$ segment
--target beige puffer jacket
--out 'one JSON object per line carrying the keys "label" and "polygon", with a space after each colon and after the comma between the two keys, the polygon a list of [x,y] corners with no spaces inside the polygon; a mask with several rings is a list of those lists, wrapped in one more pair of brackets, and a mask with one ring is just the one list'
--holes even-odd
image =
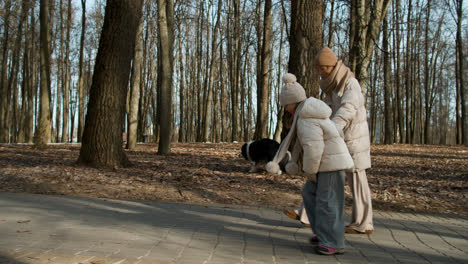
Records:
{"label": "beige puffer jacket", "polygon": [[305,101],[302,109],[299,114],[296,125],[297,131],[297,137],[301,144],[303,151],[303,171],[308,174],[315,174],[318,172],[326,172],[352,169],[354,164],[344,141],[339,134],[334,124],[329,118],[332,112],[330,108],[323,102],[312,97]]}
{"label": "beige puffer jacket", "polygon": [[342,96],[332,91],[331,96],[327,96],[324,100],[332,109],[331,119],[338,127],[343,129],[344,139],[351,155],[354,161],[355,169],[361,170],[366,169],[371,167],[370,150],[370,142],[365,103],[358,80],[355,78],[350,78],[347,83]]}

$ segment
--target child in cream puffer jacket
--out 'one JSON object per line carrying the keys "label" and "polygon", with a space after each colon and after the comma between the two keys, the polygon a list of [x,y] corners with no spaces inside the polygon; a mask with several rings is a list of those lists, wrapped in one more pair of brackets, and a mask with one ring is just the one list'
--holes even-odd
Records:
{"label": "child in cream puffer jacket", "polygon": [[[332,111],[328,105],[321,101],[312,97],[307,99],[304,90],[300,84],[296,82],[296,76],[287,73],[283,78],[285,83],[280,94],[280,103],[286,110],[294,115],[293,123],[290,131],[281,144],[278,152],[272,162],[268,163],[266,167],[267,171],[274,173],[278,171],[277,161],[282,159],[291,142],[295,137],[296,141],[292,154],[292,159],[286,166],[286,173],[291,174],[303,174],[307,177],[307,181],[303,188],[303,201],[312,229],[315,235],[310,241],[318,244],[315,250],[319,253],[330,255],[344,252],[344,198],[345,170],[350,170],[355,166],[345,143],[335,125],[330,119]],[[301,151],[303,155],[302,168],[298,168],[296,161]]]}

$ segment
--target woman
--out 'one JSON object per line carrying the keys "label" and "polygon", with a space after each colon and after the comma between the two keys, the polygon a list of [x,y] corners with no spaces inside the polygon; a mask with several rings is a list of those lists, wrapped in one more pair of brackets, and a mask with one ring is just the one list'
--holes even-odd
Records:
{"label": "woman", "polygon": [[346,144],[354,162],[355,169],[346,173],[347,179],[352,191],[353,199],[351,223],[346,228],[346,233],[357,234],[370,234],[374,231],[373,222],[373,217],[371,195],[365,170],[371,167],[369,129],[368,131],[367,116],[365,106],[365,101],[358,81],[348,67],[344,65],[342,61],[338,59],[330,48],[325,47],[320,50],[315,59],[315,64],[321,78],[320,82],[320,87],[326,96],[324,100],[332,109],[332,114],[331,119],[335,124],[337,128],[344,137]]}

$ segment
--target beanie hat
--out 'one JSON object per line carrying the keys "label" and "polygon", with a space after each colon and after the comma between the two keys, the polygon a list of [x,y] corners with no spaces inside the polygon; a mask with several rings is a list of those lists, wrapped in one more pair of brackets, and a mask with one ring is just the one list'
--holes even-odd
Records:
{"label": "beanie hat", "polygon": [[330,48],[325,46],[320,50],[316,56],[315,60],[315,64],[318,66],[335,66],[338,60],[337,59],[337,58],[333,52]]}
{"label": "beanie hat", "polygon": [[283,86],[279,97],[280,105],[283,106],[291,104],[293,104],[301,102],[307,99],[306,94],[304,89],[297,81],[297,80],[296,76],[290,73],[288,73],[283,76],[284,86]]}

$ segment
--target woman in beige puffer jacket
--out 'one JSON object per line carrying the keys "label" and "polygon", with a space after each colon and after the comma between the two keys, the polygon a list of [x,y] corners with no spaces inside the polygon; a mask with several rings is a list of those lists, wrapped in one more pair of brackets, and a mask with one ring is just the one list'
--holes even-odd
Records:
{"label": "woman in beige puffer jacket", "polygon": [[349,151],[354,161],[355,169],[351,172],[347,172],[347,179],[352,191],[353,199],[351,222],[346,228],[346,233],[361,234],[370,234],[374,231],[371,195],[365,170],[371,167],[370,150],[370,142],[365,103],[358,80],[354,76],[350,69],[344,65],[341,60],[338,61],[332,50],[327,47],[321,49],[316,57],[315,63],[321,77],[320,84],[320,88],[326,95],[324,101],[331,107],[332,111],[331,120],[335,123],[337,128],[343,135]]}

